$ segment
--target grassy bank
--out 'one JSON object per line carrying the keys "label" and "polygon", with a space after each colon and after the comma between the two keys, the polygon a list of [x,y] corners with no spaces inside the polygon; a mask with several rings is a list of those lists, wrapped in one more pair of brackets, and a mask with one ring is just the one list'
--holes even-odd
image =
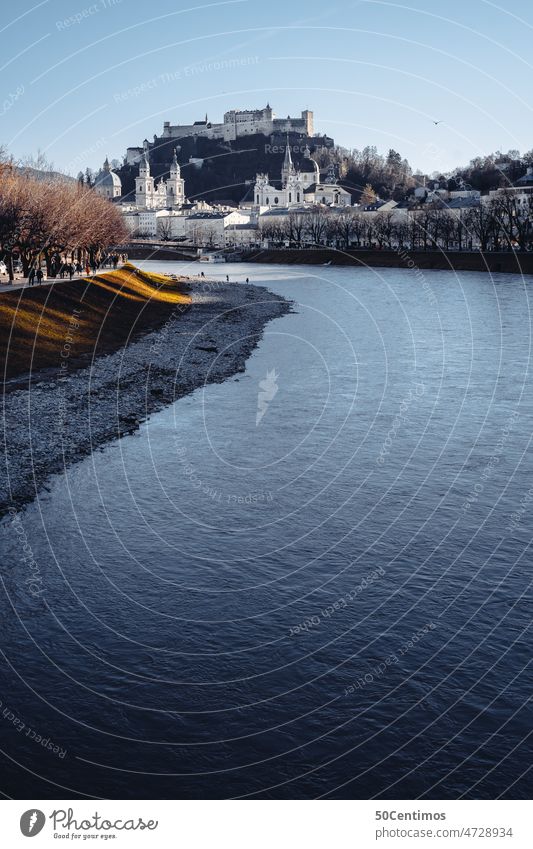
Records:
{"label": "grassy bank", "polygon": [[343,250],[326,249],[313,249],[291,250],[286,249],[257,251],[245,256],[246,261],[277,264],[330,265],[382,267],[459,270],[533,274],[533,253],[462,251],[411,251],[407,248],[400,250]]}
{"label": "grassy bank", "polygon": [[186,310],[192,301],[186,290],[186,279],[176,281],[166,276],[143,272],[128,264],[116,271],[106,272],[86,280],[62,281],[49,286],[26,288],[0,294],[0,364],[3,380],[47,368],[59,369],[67,357],[73,365],[76,361],[85,362],[94,355],[115,350],[140,333],[158,327],[177,309]]}

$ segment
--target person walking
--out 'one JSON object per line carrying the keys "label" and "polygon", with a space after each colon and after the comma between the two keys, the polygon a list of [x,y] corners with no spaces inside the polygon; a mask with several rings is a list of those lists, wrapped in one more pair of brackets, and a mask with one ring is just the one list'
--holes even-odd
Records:
{"label": "person walking", "polygon": [[28,277],[28,283],[29,287],[34,285],[35,277],[35,269],[32,265],[29,270]]}
{"label": "person walking", "polygon": [[44,276],[43,273],[42,268],[39,266],[37,270],[35,275],[39,285],[42,285],[42,281]]}
{"label": "person walking", "polygon": [[69,277],[70,281],[72,281],[74,274],[74,267],[72,263],[69,263],[67,270],[68,270]]}

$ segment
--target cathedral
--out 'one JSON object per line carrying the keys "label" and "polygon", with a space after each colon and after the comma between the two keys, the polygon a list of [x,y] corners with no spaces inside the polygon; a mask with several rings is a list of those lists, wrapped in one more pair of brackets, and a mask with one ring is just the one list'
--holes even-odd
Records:
{"label": "cathedral", "polygon": [[[185,182],[181,175],[181,170],[177,160],[176,149],[174,152],[168,179],[161,179],[156,186],[154,177],[151,176],[147,150],[145,151],[139,162],[139,173],[135,181],[135,206],[144,209],[181,208],[186,201],[185,194]],[[118,201],[122,195],[122,184],[119,176],[111,169],[107,157],[102,169],[97,176],[94,187],[95,191],[100,195],[110,200]]]}
{"label": "cathedral", "polygon": [[155,209],[181,207],[185,201],[185,182],[181,175],[181,170],[177,160],[176,150],[175,149],[168,180],[161,179],[156,187],[154,178],[150,175],[150,167],[146,151],[139,164],[139,174],[136,179],[135,194],[135,206],[146,209]]}
{"label": "cathedral", "polygon": [[322,183],[318,164],[313,160],[308,146],[306,146],[303,158],[298,169],[294,167],[288,138],[281,174],[281,188],[274,187],[270,182],[268,174],[257,174],[254,192],[254,201],[256,207],[285,208],[291,208],[319,204],[344,207],[351,205],[351,194],[338,185],[332,168],[326,182]]}

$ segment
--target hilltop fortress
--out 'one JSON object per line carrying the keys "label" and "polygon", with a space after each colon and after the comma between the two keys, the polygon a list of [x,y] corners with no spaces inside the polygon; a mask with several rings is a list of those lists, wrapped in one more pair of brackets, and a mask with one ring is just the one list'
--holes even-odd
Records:
{"label": "hilltop fortress", "polygon": [[[329,152],[334,146],[334,138],[315,132],[313,111],[306,109],[297,117],[277,117],[268,102],[264,108],[231,109],[225,112],[222,123],[212,123],[208,117],[190,124],[164,122],[162,129],[150,139],[145,138],[141,145],[127,148],[123,165],[116,169],[120,190],[112,184],[114,177],[102,172],[98,187],[114,200],[121,196],[124,201],[139,203],[140,189],[138,178],[143,176],[148,162],[154,183],[143,185],[143,194],[157,206],[167,200],[163,181],[172,180],[171,171],[176,172],[175,157],[187,184],[187,194],[190,199],[238,205],[243,202],[253,202],[257,175],[269,175],[278,183],[288,145],[293,156],[295,172],[310,172],[312,179],[310,183],[318,184],[313,163],[309,163],[310,156],[326,170]],[[265,205],[282,202],[280,195],[269,188],[273,184],[265,179]],[[295,186],[288,194],[301,202],[307,186]]]}
{"label": "hilltop fortress", "polygon": [[[226,112],[222,123],[211,123],[206,115],[204,119],[188,125],[173,125],[168,121],[164,122],[162,135],[154,137],[154,141],[167,142],[178,139],[199,138],[231,142],[250,135],[261,134],[265,136],[295,134],[308,138],[314,137],[314,118],[312,110],[303,110],[300,118],[277,118],[268,102],[264,109],[250,110],[233,110]],[[147,143],[145,142],[144,149],[136,147],[127,148],[126,164],[137,164],[146,150]]]}
{"label": "hilltop fortress", "polygon": [[204,121],[196,122],[192,125],[172,125],[168,122],[164,122],[163,137],[170,138],[179,138],[199,134],[212,139],[221,138],[227,141],[233,141],[242,136],[259,133],[266,135],[277,133],[298,132],[310,137],[314,134],[313,117],[313,112],[306,110],[302,112],[300,118],[277,118],[268,102],[264,109],[252,110],[232,110],[225,113],[223,123],[209,123],[207,114]]}

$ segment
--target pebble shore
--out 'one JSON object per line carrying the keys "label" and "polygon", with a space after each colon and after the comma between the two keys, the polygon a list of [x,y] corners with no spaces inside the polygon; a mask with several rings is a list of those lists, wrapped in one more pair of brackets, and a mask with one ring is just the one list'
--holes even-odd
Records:
{"label": "pebble shore", "polygon": [[33,500],[48,478],[89,454],[100,445],[135,431],[149,415],[207,383],[220,382],[244,370],[247,359],[260,340],[265,326],[269,321],[291,311],[288,301],[264,288],[245,284],[229,284],[206,280],[189,284],[193,304],[185,309],[177,306],[162,326],[112,353],[100,356],[82,367],[76,360],[76,327],[69,329],[71,341],[67,359],[63,358],[56,368],[33,374],[30,382],[19,379],[7,384],[2,403],[2,452],[4,460],[0,469],[0,514]]}

